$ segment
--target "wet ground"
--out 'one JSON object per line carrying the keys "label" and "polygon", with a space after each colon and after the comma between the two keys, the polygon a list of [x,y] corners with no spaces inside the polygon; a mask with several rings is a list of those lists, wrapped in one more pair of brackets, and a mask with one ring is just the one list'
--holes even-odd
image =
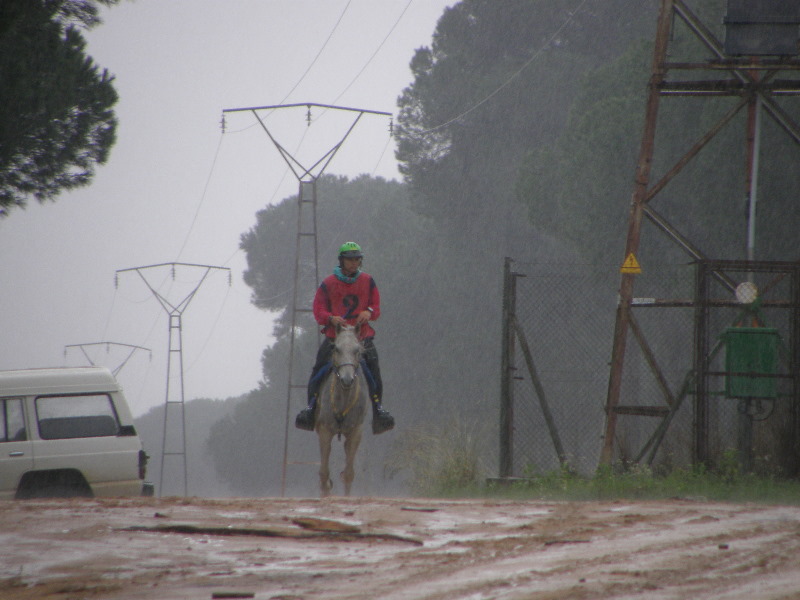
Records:
{"label": "wet ground", "polygon": [[800,507],[720,504],[694,500],[643,502],[541,502],[359,498],[303,499],[207,499],[152,498],[117,500],[32,500],[0,503],[0,600],[177,599],[254,598],[259,600],[324,599],[623,599],[800,599]]}

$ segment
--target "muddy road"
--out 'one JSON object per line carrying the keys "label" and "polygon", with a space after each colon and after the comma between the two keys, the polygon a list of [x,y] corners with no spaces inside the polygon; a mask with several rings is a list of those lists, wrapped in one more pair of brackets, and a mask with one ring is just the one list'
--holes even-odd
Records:
{"label": "muddy road", "polygon": [[644,502],[540,502],[361,498],[303,499],[204,499],[152,498],[117,500],[37,500],[0,503],[0,596],[1,600],[176,599],[254,598],[259,600],[324,599],[595,599],[614,598],[671,599],[800,599],[800,507],[721,504],[688,500]]}

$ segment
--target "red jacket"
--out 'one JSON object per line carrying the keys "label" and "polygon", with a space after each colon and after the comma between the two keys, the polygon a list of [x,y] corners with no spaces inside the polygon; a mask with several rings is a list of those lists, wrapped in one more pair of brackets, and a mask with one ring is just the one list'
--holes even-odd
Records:
{"label": "red jacket", "polygon": [[[332,274],[326,277],[317,289],[313,304],[313,313],[317,322],[325,327],[321,331],[329,338],[335,338],[335,328],[329,324],[330,317],[334,315],[344,318],[348,324],[354,325],[359,312],[370,309],[372,313],[371,320],[376,320],[380,315],[380,294],[373,278],[368,273],[360,272],[354,283],[345,283]],[[360,339],[371,337],[375,336],[375,331],[367,322],[361,326]]]}

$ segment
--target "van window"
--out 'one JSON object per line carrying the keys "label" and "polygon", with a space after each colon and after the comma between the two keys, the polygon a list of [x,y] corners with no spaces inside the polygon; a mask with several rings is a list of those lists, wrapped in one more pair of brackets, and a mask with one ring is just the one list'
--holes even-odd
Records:
{"label": "van window", "polygon": [[57,439],[116,436],[119,432],[119,425],[111,399],[107,394],[95,394],[91,395],[47,396],[36,397],[36,410],[40,437],[46,440]]}
{"label": "van window", "polygon": [[0,442],[17,441],[23,441],[27,440],[27,435],[24,422],[22,403],[22,399],[16,398],[14,399],[6,399],[0,400]]}

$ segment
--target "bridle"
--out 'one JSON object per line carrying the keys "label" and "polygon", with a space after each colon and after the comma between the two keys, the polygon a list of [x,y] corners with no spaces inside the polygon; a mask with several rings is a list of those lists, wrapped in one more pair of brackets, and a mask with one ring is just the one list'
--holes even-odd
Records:
{"label": "bridle", "polygon": [[352,363],[344,363],[338,364],[334,363],[333,370],[339,383],[346,389],[349,389],[353,384],[353,382],[347,383],[341,380],[341,376],[338,369],[345,367],[350,366],[354,368],[353,375],[353,380],[357,381],[359,377],[360,364]]}
{"label": "bridle", "polygon": [[[340,423],[351,409],[356,405],[359,395],[361,379],[359,375],[360,363],[345,363],[337,364],[334,359],[333,370],[336,378],[331,377],[330,394],[331,409],[333,407],[336,420]],[[337,385],[341,386],[343,392],[351,397],[343,411],[337,415],[334,400],[335,396],[334,392]],[[346,383],[342,380],[339,372],[340,368],[348,366],[353,367],[353,381]]]}

